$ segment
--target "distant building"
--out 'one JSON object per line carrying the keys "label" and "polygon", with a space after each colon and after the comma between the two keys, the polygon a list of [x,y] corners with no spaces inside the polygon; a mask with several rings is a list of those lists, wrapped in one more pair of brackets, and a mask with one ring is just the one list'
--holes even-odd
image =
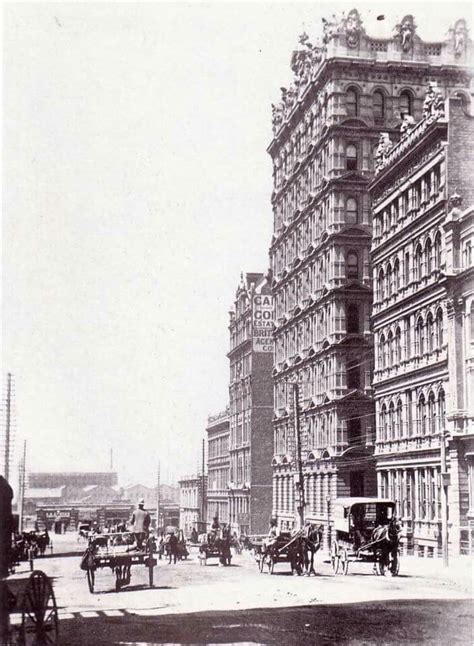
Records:
{"label": "distant building", "polygon": [[209,416],[206,429],[207,437],[207,452],[208,456],[207,463],[208,480],[207,489],[207,524],[209,528],[212,524],[213,518],[217,515],[221,523],[229,523],[229,471],[230,465],[229,442],[229,407],[219,414]]}
{"label": "distant building", "polygon": [[403,520],[407,548],[423,556],[439,556],[442,547],[443,487],[447,490],[449,550],[455,554],[472,551],[474,526],[474,404],[473,398],[474,334],[474,269],[472,261],[472,248],[474,241],[474,154],[472,144],[474,137],[474,117],[469,113],[470,99],[468,93],[442,91],[432,81],[428,87],[420,121],[409,125],[399,142],[392,145],[387,135],[380,145],[375,177],[370,186],[372,201],[374,232],[371,256],[375,290],[372,321],[375,339],[374,389],[377,415],[375,456],[379,495],[395,499],[398,514]]}
{"label": "distant building", "polygon": [[157,502],[156,487],[150,487],[140,484],[135,484],[123,488],[123,496],[136,505],[138,501],[142,499],[144,500],[145,508],[149,511],[156,509]]}
{"label": "distant building", "polygon": [[230,463],[229,486],[229,519],[232,530],[238,533],[257,534],[267,531],[271,514],[272,498],[272,477],[273,433],[272,429],[273,399],[272,367],[273,359],[273,301],[269,285],[263,273],[248,273],[243,276],[237,290],[233,309],[230,313],[230,350],[228,356],[230,365],[229,404],[230,439],[229,443]]}
{"label": "distant building", "polygon": [[65,485],[73,486],[81,488],[91,485],[99,485],[113,487],[118,484],[117,473],[108,471],[106,472],[33,472],[28,474],[28,483],[30,488],[53,488]]}
{"label": "distant building", "polygon": [[179,527],[183,530],[186,537],[190,536],[193,528],[199,533],[206,532],[206,518],[205,514],[206,508],[206,498],[207,476],[197,475],[182,477],[179,482],[180,492],[179,521]]}

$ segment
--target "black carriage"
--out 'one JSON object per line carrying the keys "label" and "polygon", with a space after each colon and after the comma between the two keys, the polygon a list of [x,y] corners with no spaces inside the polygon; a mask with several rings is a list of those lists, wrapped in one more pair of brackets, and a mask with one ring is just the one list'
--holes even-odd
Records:
{"label": "black carriage", "polygon": [[80,566],[86,573],[89,591],[94,593],[96,573],[98,569],[110,568],[115,575],[115,591],[119,591],[131,582],[131,567],[135,565],[144,565],[148,570],[149,586],[153,588],[154,576],[154,571],[157,561],[154,555],[156,551],[156,544],[153,536],[149,536],[142,546],[135,545],[133,532],[121,532],[92,536],[89,540],[89,545],[82,557]]}
{"label": "black carriage", "polygon": [[206,566],[209,559],[218,559],[219,563],[225,566],[231,565],[232,556],[230,546],[230,537],[222,538],[218,537],[216,533],[212,532],[208,534],[203,534],[199,536],[200,543],[198,556],[200,566]]}
{"label": "black carriage", "polygon": [[395,515],[395,504],[392,500],[381,498],[355,498],[336,498],[334,510],[334,519],[335,537],[331,546],[331,561],[334,573],[347,575],[350,562],[363,562],[372,563],[374,572],[383,576],[387,570],[394,576],[398,575],[400,567],[400,530]]}
{"label": "black carriage", "polygon": [[292,573],[296,572],[299,576],[303,573],[304,567],[304,557],[301,548],[301,531],[292,536],[289,532],[284,532],[277,536],[273,543],[267,544],[263,542],[255,545],[254,550],[260,573],[267,571],[272,575],[276,564],[285,563],[289,563],[291,568]]}

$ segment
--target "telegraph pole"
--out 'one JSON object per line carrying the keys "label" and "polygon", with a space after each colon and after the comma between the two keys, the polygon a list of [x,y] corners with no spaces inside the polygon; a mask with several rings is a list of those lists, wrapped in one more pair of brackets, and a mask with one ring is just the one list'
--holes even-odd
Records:
{"label": "telegraph pole", "polygon": [[160,515],[160,462],[158,459],[157,470],[157,482],[156,505],[156,526],[157,534],[159,529]]}
{"label": "telegraph pole", "polygon": [[449,564],[448,549],[448,486],[450,477],[447,471],[446,454],[446,439],[445,430],[442,428],[440,441],[441,443],[440,448],[441,470],[441,522],[442,544],[442,550],[443,564],[446,568]]}
{"label": "telegraph pole", "polygon": [[4,462],[4,476],[7,481],[9,480],[10,462],[11,427],[12,389],[12,374],[8,372],[7,379],[6,411],[5,445]]}
{"label": "telegraph pole", "polygon": [[20,468],[19,497],[18,503],[19,517],[19,532],[23,532],[24,514],[25,486],[26,482],[26,440],[24,441],[23,456]]}
{"label": "telegraph pole", "polygon": [[294,417],[297,464],[298,472],[297,495],[297,505],[299,528],[300,530],[304,525],[304,511],[305,503],[304,480],[301,452],[301,436],[299,414],[299,388],[298,383],[293,383],[293,399]]}

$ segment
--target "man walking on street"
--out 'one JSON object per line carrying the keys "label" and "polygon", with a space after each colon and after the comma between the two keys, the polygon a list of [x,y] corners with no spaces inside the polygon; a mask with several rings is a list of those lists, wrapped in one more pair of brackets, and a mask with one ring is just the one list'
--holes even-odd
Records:
{"label": "man walking on street", "polygon": [[143,542],[148,532],[150,524],[150,515],[144,508],[144,499],[140,499],[138,503],[138,509],[134,511],[131,519],[132,529],[134,533],[138,550],[143,549]]}

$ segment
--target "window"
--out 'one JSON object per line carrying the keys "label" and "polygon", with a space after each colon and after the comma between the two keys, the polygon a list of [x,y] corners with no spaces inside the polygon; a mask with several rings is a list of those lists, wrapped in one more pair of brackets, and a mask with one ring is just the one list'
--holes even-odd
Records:
{"label": "window", "polygon": [[351,197],[347,199],[346,204],[346,222],[352,224],[356,224],[358,220],[358,204],[356,199]]}
{"label": "window", "polygon": [[379,355],[380,369],[384,369],[386,365],[385,346],[385,337],[383,333],[380,338],[379,347]]}
{"label": "window", "polygon": [[388,366],[391,367],[394,365],[394,350],[393,333],[390,331],[388,334],[387,340],[388,354]]}
{"label": "window", "polygon": [[355,304],[349,304],[347,307],[347,334],[360,334],[359,315],[359,307]]}
{"label": "window", "polygon": [[374,119],[376,123],[380,123],[384,121],[385,112],[384,97],[382,92],[378,90],[374,92],[373,97],[373,113]]}
{"label": "window", "polygon": [[390,263],[387,268],[386,275],[386,293],[388,297],[390,297],[392,293],[392,269]]}
{"label": "window", "polygon": [[397,258],[394,263],[393,274],[393,281],[394,289],[397,293],[400,287],[400,267],[398,258]]}
{"label": "window", "polygon": [[415,333],[415,350],[417,355],[423,355],[424,351],[424,330],[423,319],[420,317],[417,322]]}
{"label": "window", "polygon": [[422,248],[420,244],[416,247],[414,265],[415,280],[421,280],[422,276],[422,268],[423,270],[422,263],[423,257]]}
{"label": "window", "polygon": [[434,332],[434,328],[433,317],[430,311],[427,317],[426,322],[426,334],[427,348],[428,352],[433,351],[435,343]]}
{"label": "window", "polygon": [[428,238],[425,245],[426,267],[427,275],[429,276],[430,275],[433,268],[433,255],[432,244],[430,238]]}
{"label": "window", "polygon": [[353,88],[349,88],[346,93],[346,112],[347,116],[358,116],[358,94],[357,90]]}
{"label": "window", "polygon": [[440,389],[438,396],[438,414],[439,430],[441,431],[445,430],[445,394],[443,389]]}
{"label": "window", "polygon": [[418,434],[425,435],[426,433],[427,420],[426,419],[426,408],[424,395],[421,395],[418,401],[417,407],[418,421]]}
{"label": "window", "polygon": [[346,148],[346,170],[356,170],[358,167],[358,160],[357,147],[353,144],[349,144]]}
{"label": "window", "polygon": [[400,109],[400,115],[403,120],[403,115],[412,115],[412,97],[410,93],[404,90],[400,95],[400,99],[399,103]]}
{"label": "window", "polygon": [[404,280],[405,286],[409,286],[408,285],[410,281],[410,256],[409,252],[405,252],[404,269]]}
{"label": "window", "polygon": [[383,300],[385,293],[384,294],[385,279],[384,270],[382,269],[381,269],[378,276],[378,300]]}
{"label": "window", "polygon": [[438,349],[442,349],[444,339],[443,338],[443,313],[441,308],[438,308],[436,315],[436,346]]}
{"label": "window", "polygon": [[440,271],[442,258],[441,255],[441,234],[437,233],[435,237],[434,246],[434,255],[435,269]]}
{"label": "window", "polygon": [[346,264],[346,277],[350,279],[358,279],[359,277],[358,261],[358,257],[357,253],[353,252],[349,252],[347,255]]}
{"label": "window", "polygon": [[400,438],[403,437],[403,421],[402,412],[403,408],[401,400],[398,400],[396,412],[396,437]]}
{"label": "window", "polygon": [[360,366],[357,359],[348,361],[347,366],[347,389],[360,389]]}
{"label": "window", "polygon": [[395,334],[394,345],[394,358],[395,364],[399,364],[401,360],[401,331],[400,327],[397,327]]}

